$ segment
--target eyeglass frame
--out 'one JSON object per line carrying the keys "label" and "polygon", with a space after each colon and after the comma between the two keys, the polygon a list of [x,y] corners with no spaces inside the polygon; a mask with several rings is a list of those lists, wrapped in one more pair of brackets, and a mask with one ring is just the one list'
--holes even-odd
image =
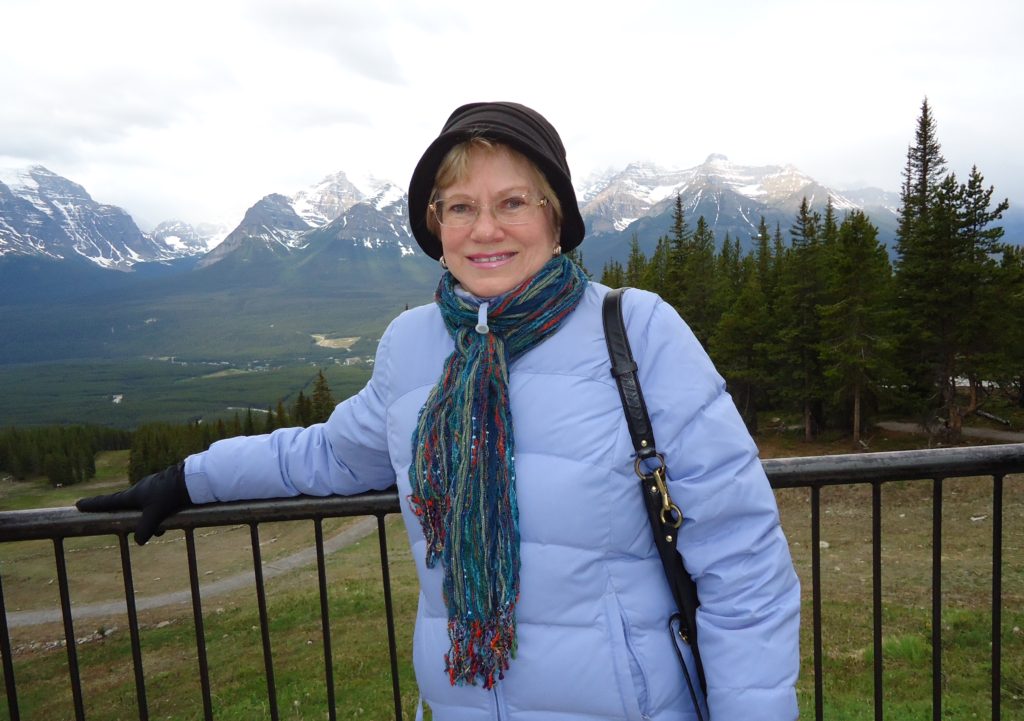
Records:
{"label": "eyeglass frame", "polygon": [[427,204],[435,219],[440,226],[450,228],[470,228],[480,219],[484,208],[488,209],[495,222],[504,225],[523,225],[529,223],[533,216],[531,215],[520,221],[511,221],[499,217],[495,209],[496,205],[510,198],[515,197],[523,199],[529,208],[540,208],[547,207],[550,202],[546,196],[540,195],[535,202],[531,199],[539,194],[527,191],[523,193],[514,193],[501,199],[497,203],[483,204],[471,198],[466,198],[465,202],[475,209],[476,213],[472,221],[464,225],[445,224],[438,210],[437,205],[446,203],[446,199],[438,198]]}

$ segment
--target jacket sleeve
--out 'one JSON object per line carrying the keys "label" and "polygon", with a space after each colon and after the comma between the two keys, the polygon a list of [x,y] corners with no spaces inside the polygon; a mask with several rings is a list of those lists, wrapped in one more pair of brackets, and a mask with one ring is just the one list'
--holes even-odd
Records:
{"label": "jacket sleeve", "polygon": [[387,488],[396,482],[387,446],[386,412],[389,389],[389,350],[393,323],[385,333],[378,346],[372,378],[360,392],[339,404],[326,422],[303,428],[283,428],[266,435],[231,438],[216,442],[205,452],[189,456],[185,464],[186,486],[194,503],[311,495],[346,495]]}
{"label": "jacket sleeve", "polygon": [[698,638],[708,684],[708,703],[711,720],[797,719],[795,684],[799,670],[799,631],[800,587],[781,526],[774,494],[764,473],[756,447],[712,363],[692,333],[671,306],[657,298],[653,303],[639,303],[627,320],[658,447],[665,456],[671,496],[685,518],[677,541],[687,569],[696,582],[701,605],[698,611]]}

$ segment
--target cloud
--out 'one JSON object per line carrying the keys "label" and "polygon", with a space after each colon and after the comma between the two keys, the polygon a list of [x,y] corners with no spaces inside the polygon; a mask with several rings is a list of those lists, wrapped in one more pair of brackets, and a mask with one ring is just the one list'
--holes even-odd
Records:
{"label": "cloud", "polygon": [[285,45],[302,47],[320,52],[332,58],[344,69],[369,80],[390,85],[402,85],[405,81],[405,74],[391,49],[393,20],[386,12],[387,3],[340,3],[329,0],[266,0],[252,4],[251,17],[268,36]]}

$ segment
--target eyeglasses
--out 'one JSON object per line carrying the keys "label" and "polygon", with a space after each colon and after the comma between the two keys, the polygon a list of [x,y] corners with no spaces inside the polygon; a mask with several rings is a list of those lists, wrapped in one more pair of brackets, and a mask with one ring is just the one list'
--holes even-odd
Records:
{"label": "eyeglasses", "polygon": [[511,225],[526,224],[535,218],[538,209],[547,205],[548,201],[545,197],[538,197],[530,193],[516,193],[489,205],[483,205],[470,198],[461,196],[436,200],[428,205],[438,221],[444,227],[468,227],[473,225],[479,218],[483,208],[489,208],[494,219],[501,224]]}

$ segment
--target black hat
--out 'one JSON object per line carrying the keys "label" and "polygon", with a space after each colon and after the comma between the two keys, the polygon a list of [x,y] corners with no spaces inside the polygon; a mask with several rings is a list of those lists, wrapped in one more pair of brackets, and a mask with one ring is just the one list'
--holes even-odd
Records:
{"label": "black hat", "polygon": [[537,112],[520,104],[508,102],[486,102],[463,105],[452,113],[439,135],[426,150],[414,170],[409,187],[409,221],[413,233],[423,252],[437,260],[443,255],[440,240],[427,228],[426,213],[440,164],[451,148],[472,137],[483,137],[509,146],[523,154],[539,168],[558,197],[563,216],[559,243],[563,251],[571,251],[583,241],[585,229],[572,183],[565,149],[555,128]]}

